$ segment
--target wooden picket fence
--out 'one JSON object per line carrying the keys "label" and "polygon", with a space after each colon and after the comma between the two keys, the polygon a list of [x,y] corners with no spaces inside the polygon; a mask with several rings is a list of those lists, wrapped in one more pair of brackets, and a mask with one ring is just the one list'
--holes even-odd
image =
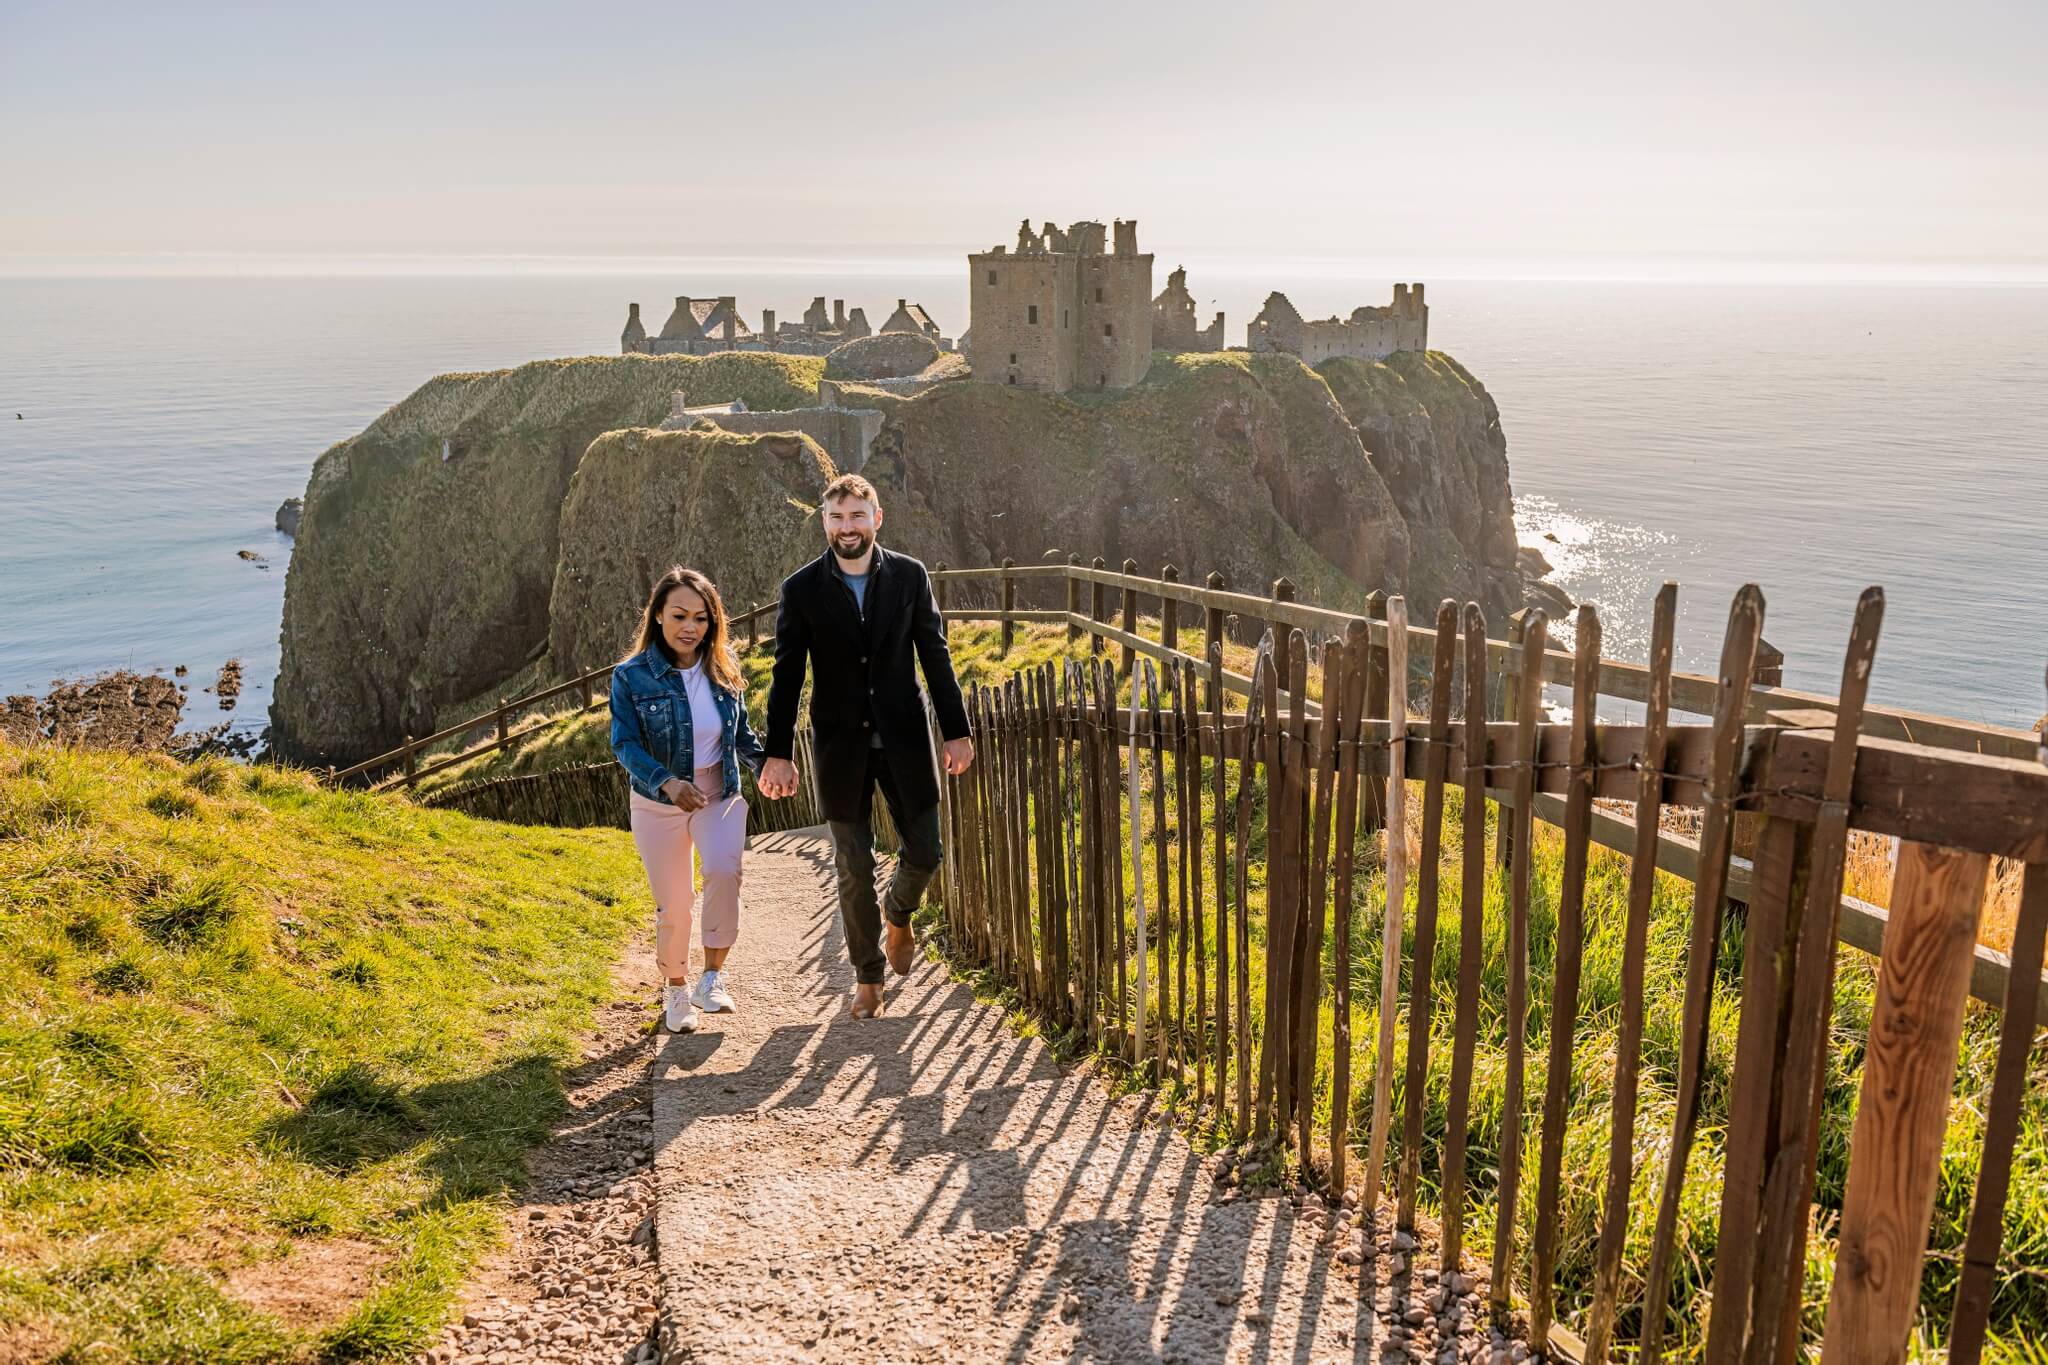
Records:
{"label": "wooden picket fence", "polygon": [[[425,796],[421,804],[511,823],[628,829],[630,784],[623,768],[613,761],[465,782]],[[742,774],[742,788],[748,800],[747,833],[753,835],[810,827],[824,820],[816,792],[811,730],[806,726],[796,733],[794,756],[803,779],[795,796],[773,802],[760,797],[749,774]],[[885,805],[877,804],[873,818],[879,844],[886,849],[895,847],[895,836]]]}
{"label": "wooden picket fence", "polygon": [[[560,721],[560,715],[550,713],[522,725],[522,718],[535,709],[545,708],[552,712],[573,698],[577,712],[603,705],[614,665],[607,665],[534,692],[500,700],[490,710],[422,737],[409,736],[399,747],[345,768],[327,768],[319,774],[326,784],[366,783],[380,790],[395,788],[411,789],[424,779],[488,753],[515,746]],[[743,633],[750,648],[761,641],[764,620],[772,624],[765,637],[772,640],[773,603],[731,617],[727,625],[736,642]],[[452,750],[435,754],[431,751],[452,743]]]}
{"label": "wooden picket fence", "polygon": [[[999,973],[1050,1023],[1188,1090],[1197,1113],[1254,1148],[1284,1147],[1337,1189],[1359,1181],[1365,1211],[1388,1193],[1397,1225],[1414,1227],[1424,1155],[1440,1172],[1440,1243],[1445,1271],[1464,1269],[1475,1116],[1501,1113],[1493,1236],[1484,1277],[1490,1309],[1559,1356],[1602,1361],[1621,1347],[1650,1362],[1686,1343],[1714,1362],[1797,1359],[1825,1076],[1845,1046],[1829,1029],[1846,904],[1875,921],[1858,930],[1881,955],[1818,1357],[1832,1363],[1904,1359],[1914,1326],[1967,994],[2004,1005],[2004,1022],[1948,1349],[1950,1361],[1977,1361],[1984,1345],[2048,931],[2048,774],[2033,736],[1866,705],[1884,597],[1874,588],[1858,604],[1838,695],[1818,697],[1759,682],[1764,600],[1753,587],[1735,596],[1715,678],[1674,673],[1675,585],[1658,595],[1648,664],[1602,660],[1599,614],[1580,608],[1572,652],[1549,650],[1545,618],[1522,613],[1510,641],[1490,639],[1480,607],[1444,602],[1431,627],[1411,624],[1398,597],[1356,616],[1265,598],[1106,571],[1101,562],[939,573],[941,599],[980,586],[993,605],[947,608],[947,618],[1022,621],[1062,621],[1092,649],[968,694],[978,762],[942,783],[944,918],[952,953]],[[1597,842],[1631,855],[1607,1171],[1589,1304],[1580,1322],[1558,1322],[1559,1192],[1585,954],[1587,857]],[[1682,1191],[1701,1128],[1710,1015],[1740,1011],[1706,1323],[1670,1311]],[[1694,882],[1674,1113],[1667,1132],[1638,1132],[1652,884],[1660,866]],[[1421,853],[1410,867],[1405,836],[1386,840],[1380,963],[1355,963],[1352,943],[1364,837],[1384,824],[1403,832],[1419,784]],[[1551,979],[1530,979],[1532,835],[1538,817],[1564,832]],[[1462,822],[1456,988],[1440,999],[1434,979],[1447,794],[1457,790]],[[1883,911],[1842,897],[1844,853],[1852,829],[1899,839],[1893,903]],[[2027,863],[2010,959],[1975,944],[1990,856]],[[1506,880],[1505,999],[1482,998],[1485,897],[1492,876]],[[1448,1012],[1453,1040],[1442,1133],[1424,1129],[1434,1020]],[[1623,1246],[1639,1223],[1651,1225],[1647,1279],[1631,1303],[1634,1340],[1621,1341]],[[1734,890],[1745,907],[1739,989],[1717,1004],[1716,968]],[[1481,1087],[1473,1062],[1482,1016],[1505,1019],[1505,1068]],[[1352,1078],[1352,1019],[1361,1008],[1378,1014],[1375,1074]],[[1655,1206],[1633,1208],[1637,1155],[1662,1151]],[[1176,647],[1182,606],[1204,613],[1204,656]],[[1600,723],[1602,693],[1642,704],[1641,725]],[[1249,676],[1226,670],[1223,640],[1260,639]],[[1064,581],[1067,609],[1017,606],[1017,594]],[[1409,719],[1411,648],[1426,669],[1420,718]],[[1568,689],[1569,723],[1544,718],[1548,682]],[[1695,842],[1663,830],[1672,810],[1698,813]],[[1354,1086],[1371,1089],[1364,1134],[1349,1133]],[[1159,598],[1158,639],[1140,632],[1139,595]],[[1318,1054],[1330,1058],[1327,1119],[1317,1119]],[[1544,1049],[1541,1095],[1527,1093],[1530,1048]],[[1353,1000],[1354,967],[1378,990]],[[1710,715],[1705,724],[1672,723],[1673,710]],[[1738,824],[1755,853],[1737,858]]]}

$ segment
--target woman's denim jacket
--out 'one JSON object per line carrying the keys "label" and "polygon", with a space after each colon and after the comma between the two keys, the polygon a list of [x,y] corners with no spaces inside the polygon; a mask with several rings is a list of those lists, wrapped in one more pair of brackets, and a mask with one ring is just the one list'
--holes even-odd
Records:
{"label": "woman's denim jacket", "polygon": [[[681,670],[663,655],[658,645],[654,645],[613,668],[610,687],[611,745],[617,759],[629,774],[633,791],[654,801],[673,804],[659,788],[672,776],[689,783],[695,774],[692,714]],[[721,800],[741,793],[739,763],[759,772],[764,747],[751,728],[742,698],[713,682],[711,689],[722,723],[723,735]]]}

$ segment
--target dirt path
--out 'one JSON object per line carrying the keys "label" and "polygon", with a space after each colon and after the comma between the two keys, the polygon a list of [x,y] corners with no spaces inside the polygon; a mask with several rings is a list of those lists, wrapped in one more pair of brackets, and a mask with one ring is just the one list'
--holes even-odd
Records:
{"label": "dirt path", "polygon": [[531,1157],[532,1180],[509,1213],[505,1244],[466,1284],[461,1312],[436,1344],[418,1358],[421,1365],[643,1365],[656,1360],[656,1276],[653,1246],[654,1177],[651,1168],[649,1081],[656,1042],[646,1033],[650,1005],[660,990],[649,938],[642,938],[627,948],[613,974],[619,998],[601,1010],[579,1066],[565,1078],[570,1109],[550,1141]]}
{"label": "dirt path", "polygon": [[1452,1294],[1448,1319],[1433,1276],[1394,1251],[1365,1253],[1355,1232],[1329,1225],[1318,1200],[1241,1197],[1136,1095],[1116,1102],[1096,1079],[1062,1074],[1041,1042],[1016,1037],[1002,1017],[930,961],[892,989],[886,1018],[855,1022],[844,1010],[852,982],[836,924],[828,842],[818,831],[759,837],[747,857],[744,934],[730,965],[741,1011],[699,1034],[663,1038],[653,1071],[653,1108],[663,1359],[674,1361],[837,1359],[885,1361],[1154,1361],[1406,1359],[1508,1361],[1512,1350],[1479,1327],[1472,1297]]}

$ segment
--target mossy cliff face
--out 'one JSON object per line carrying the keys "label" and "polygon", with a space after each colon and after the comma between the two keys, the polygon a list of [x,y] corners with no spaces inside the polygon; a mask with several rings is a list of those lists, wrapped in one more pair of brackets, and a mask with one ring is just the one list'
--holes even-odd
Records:
{"label": "mossy cliff face", "polygon": [[279,751],[303,761],[345,764],[397,745],[405,733],[426,733],[438,706],[470,696],[516,671],[546,645],[560,511],[571,477],[592,440],[607,430],[654,424],[667,415],[674,389],[704,403],[740,397],[752,408],[786,408],[812,400],[823,360],[763,353],[697,357],[627,356],[536,362],[505,372],[437,377],[355,436],[327,450],[314,466],[287,586],[282,632],[282,664],[271,715]]}
{"label": "mossy cliff face", "polygon": [[1135,559],[1148,575],[1170,561],[1186,576],[1221,570],[1236,589],[1264,592],[1277,575],[1293,579],[1302,597],[1330,604],[1355,604],[1373,587],[1404,593],[1425,612],[1445,595],[1478,600],[1495,622],[1522,604],[1505,448],[1497,407],[1476,380],[1442,353],[1400,353],[1383,363],[1340,359],[1313,371],[1288,354],[1158,355],[1143,386],[1105,395],[1035,395],[993,385],[951,385],[906,401],[860,391],[860,400],[889,412],[869,473],[884,483],[891,476],[931,514],[939,535],[915,552],[961,564],[1040,561],[1048,552]]}
{"label": "mossy cliff face", "polygon": [[899,527],[889,539],[923,557],[958,564],[1041,561],[1049,553],[1135,560],[1147,575],[1169,562],[1197,579],[1216,569],[1237,589],[1264,592],[1278,575],[1291,578],[1303,597],[1332,604],[1358,602],[1369,585],[1400,581],[1407,568],[1407,535],[1389,492],[1366,458],[1359,439],[1322,380],[1291,357],[1237,354],[1160,356],[1144,385],[1102,395],[1047,395],[987,384],[949,384],[908,400],[859,394],[889,413],[868,472],[886,487],[895,482],[929,523],[929,541],[911,542]]}
{"label": "mossy cliff face", "polygon": [[1521,578],[1515,567],[1516,540],[1505,438],[1495,400],[1466,369],[1446,354],[1433,352],[1399,352],[1380,363],[1340,357],[1316,367],[1362,440],[1366,454],[1387,485],[1412,538],[1408,588],[1411,601],[1432,602],[1445,595],[1482,601],[1492,622],[1521,605]]}
{"label": "mossy cliff face", "polygon": [[693,567],[712,578],[733,615],[774,599],[782,576],[823,547],[815,509],[834,469],[827,454],[807,436],[631,429],[607,433],[592,442],[573,478],[561,511],[559,551],[549,622],[550,661],[562,672],[584,672],[619,657],[629,646],[651,582],[674,563]]}

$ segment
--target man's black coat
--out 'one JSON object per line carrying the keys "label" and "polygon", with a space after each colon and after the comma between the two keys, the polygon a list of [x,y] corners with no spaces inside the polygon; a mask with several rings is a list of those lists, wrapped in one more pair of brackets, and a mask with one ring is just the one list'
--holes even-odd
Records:
{"label": "man's black coat", "polygon": [[829,551],[785,579],[781,586],[765,746],[767,757],[790,759],[807,659],[812,677],[811,716],[818,792],[826,819],[858,819],[871,736],[879,733],[891,777],[908,812],[926,811],[939,800],[934,758],[915,668],[921,666],[941,735],[948,740],[968,735],[968,723],[927,570],[919,560],[875,546],[862,612]]}

